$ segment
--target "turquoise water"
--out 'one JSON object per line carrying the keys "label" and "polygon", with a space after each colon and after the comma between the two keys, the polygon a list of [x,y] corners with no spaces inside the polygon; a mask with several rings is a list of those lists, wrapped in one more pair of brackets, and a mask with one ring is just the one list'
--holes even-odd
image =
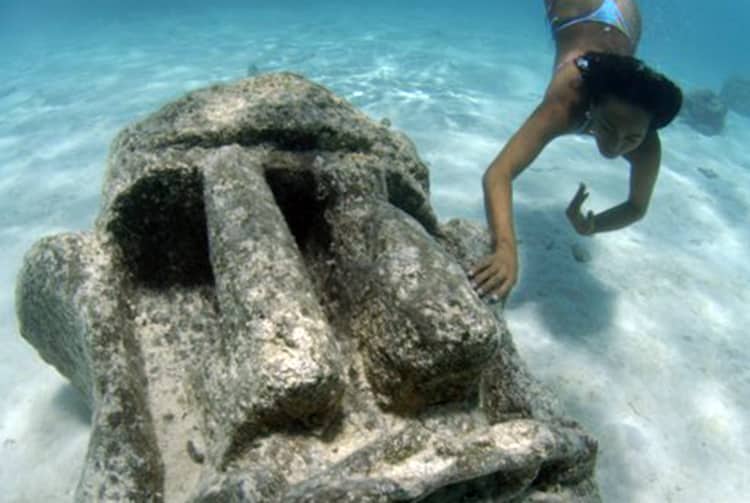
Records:
{"label": "turquoise water", "polygon": [[[0,244],[5,259],[0,266],[1,377],[0,482],[10,502],[63,501],[71,497],[86,449],[89,422],[77,396],[18,336],[13,307],[13,282],[25,250],[43,234],[90,229],[96,215],[108,146],[117,131],[191,89],[260,72],[290,70],[322,83],[377,119],[385,117],[415,140],[421,156],[431,165],[432,201],[440,217],[484,218],[480,179],[484,169],[542,96],[551,71],[554,48],[545,24],[542,1],[494,2],[320,2],[129,2],[62,1],[28,2],[4,0],[0,7]],[[606,501],[743,501],[750,488],[747,474],[750,385],[743,327],[747,326],[750,238],[747,227],[750,120],[730,112],[726,131],[718,138],[701,137],[679,121],[665,131],[663,169],[649,216],[638,226],[586,244],[594,255],[586,270],[569,259],[567,246],[576,240],[561,214],[580,179],[592,182],[592,203],[603,208],[618,201],[628,181],[623,170],[602,161],[589,141],[567,137],[551,145],[517,185],[518,233],[524,242],[522,278],[508,306],[507,317],[516,340],[533,371],[557,391],[568,410],[601,440],[599,478]],[[750,75],[744,24],[750,3],[641,0],[644,28],[639,55],[688,90],[701,86],[717,90],[731,74]],[[712,169],[719,177],[709,181],[697,169]]]}

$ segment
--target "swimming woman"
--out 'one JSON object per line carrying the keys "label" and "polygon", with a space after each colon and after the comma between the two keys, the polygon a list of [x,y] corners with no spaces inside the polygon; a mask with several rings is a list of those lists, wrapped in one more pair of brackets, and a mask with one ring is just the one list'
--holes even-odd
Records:
{"label": "swimming woman", "polygon": [[474,265],[469,275],[479,295],[495,301],[505,298],[518,279],[518,259],[512,209],[512,182],[539,154],[548,143],[561,135],[577,133],[594,136],[599,152],[606,158],[624,157],[630,164],[629,197],[622,204],[597,214],[590,211],[584,214],[581,208],[588,195],[584,184],[580,185],[566,211],[567,217],[578,234],[587,235],[620,229],[642,218],[647,210],[660,165],[661,149],[657,131],[671,122],[681,108],[682,96],[680,89],[665,77],[655,72],[633,57],[641,35],[641,18],[635,0],[545,0],[548,21],[556,43],[554,72],[542,101],[503,148],[487,169],[483,177],[485,206],[492,239],[492,253]]}

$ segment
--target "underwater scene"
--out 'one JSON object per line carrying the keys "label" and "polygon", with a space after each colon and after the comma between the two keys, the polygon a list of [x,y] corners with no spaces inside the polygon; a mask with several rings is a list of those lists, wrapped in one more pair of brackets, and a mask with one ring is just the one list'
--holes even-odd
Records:
{"label": "underwater scene", "polygon": [[[28,250],[44,236],[89,232],[110,202],[102,192],[117,133],[192,91],[277,72],[291,72],[325,87],[376,122],[409,137],[429,172],[429,201],[440,223],[457,217],[482,225],[487,239],[513,228],[517,261],[514,281],[495,273],[510,289],[501,314],[529,371],[556,398],[565,413],[597,441],[595,480],[603,502],[744,502],[750,493],[750,359],[747,331],[750,324],[750,67],[744,21],[750,14],[748,2],[655,0],[384,1],[184,1],[4,0],[0,5],[0,241],[4,259],[0,265],[2,348],[0,355],[0,483],[7,502],[75,501],[93,429],[88,399],[22,338],[16,285]],[[556,43],[576,44],[569,34],[600,36],[617,52],[617,42],[637,44],[634,55],[681,91],[658,134],[648,112],[639,130],[640,109],[607,116],[602,101],[584,111],[577,102],[556,117],[539,105],[570,94],[600,63],[573,51],[556,55]],[[510,212],[503,205],[488,222],[488,169],[507,145],[505,156],[528,159],[528,169],[513,173],[511,227],[497,222]],[[670,109],[668,92],[661,99],[646,91],[646,111]],[[630,83],[622,93],[637,96]]]}

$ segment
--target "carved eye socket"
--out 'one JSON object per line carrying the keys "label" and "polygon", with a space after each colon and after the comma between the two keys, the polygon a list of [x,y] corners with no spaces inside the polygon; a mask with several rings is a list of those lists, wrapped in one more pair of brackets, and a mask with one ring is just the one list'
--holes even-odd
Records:
{"label": "carved eye socket", "polygon": [[155,289],[162,289],[177,285],[183,286],[214,285],[214,278],[210,260],[202,177],[196,169],[155,169],[149,174],[143,176],[127,190],[118,195],[112,205],[113,218],[108,222],[107,229],[122,252],[122,262],[137,283]]}

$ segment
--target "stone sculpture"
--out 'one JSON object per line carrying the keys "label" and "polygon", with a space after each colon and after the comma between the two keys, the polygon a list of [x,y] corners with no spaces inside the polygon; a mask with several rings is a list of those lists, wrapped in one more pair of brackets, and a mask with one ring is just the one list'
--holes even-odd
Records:
{"label": "stone sculpture", "polygon": [[682,118],[686,121],[689,126],[700,133],[707,136],[712,136],[720,134],[724,130],[726,116],[728,112],[728,108],[717,94],[708,89],[699,89],[691,92],[686,95],[681,113]]}
{"label": "stone sculpture", "polygon": [[561,418],[552,398],[528,375],[498,311],[483,303],[467,281],[465,268],[487,250],[486,232],[470,222],[456,220],[440,225],[429,203],[428,170],[407,137],[371,120],[326,89],[292,73],[266,75],[192,92],[121,132],[112,144],[100,213],[93,231],[42,238],[28,253],[17,283],[17,311],[22,335],[87,397],[93,412],[93,430],[76,501],[262,502],[405,501],[599,501],[593,474],[597,444],[574,422]]}
{"label": "stone sculpture", "polygon": [[728,108],[745,117],[750,117],[750,78],[734,75],[724,82],[720,92],[721,98]]}

